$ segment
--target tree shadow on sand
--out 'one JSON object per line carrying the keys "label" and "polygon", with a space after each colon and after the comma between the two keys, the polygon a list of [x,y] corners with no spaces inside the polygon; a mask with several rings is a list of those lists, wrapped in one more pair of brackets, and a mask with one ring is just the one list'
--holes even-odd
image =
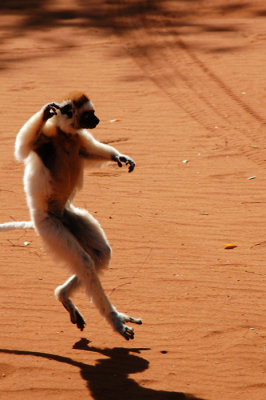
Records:
{"label": "tree shadow on sand", "polygon": [[[1,0],[0,5],[0,15],[16,15],[21,17],[15,27],[16,31],[22,33],[28,30],[50,29],[54,27],[72,25],[70,26],[84,27],[89,26],[102,29],[117,29],[122,33],[132,29],[136,29],[143,24],[142,16],[156,28],[194,26],[191,22],[191,17],[204,15],[202,8],[203,1],[197,0],[169,0],[167,9],[162,0],[109,0],[105,1],[97,0],[73,0],[73,2],[65,5],[58,6],[57,2],[52,0],[23,0]],[[255,11],[252,8],[252,1],[245,1],[237,0],[231,4],[208,4],[207,8],[216,12],[222,17],[226,17],[231,14],[246,10],[253,16],[266,16],[266,7],[262,7]],[[209,31],[216,28],[203,22],[197,25],[204,31]],[[224,25],[218,28],[219,32],[230,30],[235,31],[237,28],[233,26]],[[156,19],[160,15],[160,20]]]}
{"label": "tree shadow on sand", "polygon": [[[239,0],[230,5],[209,5],[210,10],[217,13],[220,17],[219,24],[204,20],[204,13],[201,9],[201,0],[170,0],[166,2],[159,0],[89,0],[74,0],[66,5],[62,2],[48,0],[44,1],[40,0],[0,0],[0,17],[2,17],[0,25],[0,45],[9,39],[27,36],[34,37],[35,32],[54,32],[53,41],[60,50],[65,50],[79,43],[74,41],[73,35],[68,36],[59,34],[57,29],[63,27],[70,27],[80,29],[86,34],[87,30],[91,28],[105,36],[114,32],[120,36],[139,29],[145,27],[151,35],[158,33],[164,38],[165,32],[174,36],[185,35],[195,31],[199,34],[209,32],[216,32],[219,36],[224,33],[242,31],[244,26],[239,27],[225,17],[230,17],[232,13],[245,10],[253,17],[252,2],[243,2]],[[15,60],[6,57],[2,58],[3,67]],[[254,16],[266,16],[266,10],[264,6]],[[212,51],[233,50],[231,45],[227,48],[212,49]],[[6,16],[12,16],[11,22],[5,23]],[[139,49],[136,43],[136,52],[143,52],[143,47]],[[17,61],[23,61],[24,57],[15,59]]]}
{"label": "tree shadow on sand", "polygon": [[145,371],[149,366],[149,362],[145,359],[137,354],[150,349],[128,348],[101,349],[89,345],[89,341],[83,338],[74,345],[72,348],[97,353],[106,357],[98,359],[95,366],[76,361],[70,358],[47,353],[19,350],[0,349],[0,353],[37,357],[71,365],[80,369],[80,374],[82,378],[86,383],[92,397],[96,400],[137,400],[205,400],[192,395],[179,392],[170,392],[151,389],[142,387],[134,379],[130,379],[128,375]]}

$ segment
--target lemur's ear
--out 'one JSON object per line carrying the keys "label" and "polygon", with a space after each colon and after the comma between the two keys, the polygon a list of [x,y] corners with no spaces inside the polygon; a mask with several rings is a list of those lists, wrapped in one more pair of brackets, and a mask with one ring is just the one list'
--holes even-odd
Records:
{"label": "lemur's ear", "polygon": [[72,118],[73,115],[72,106],[71,104],[67,104],[60,109],[62,114],[68,115],[67,116],[68,118]]}

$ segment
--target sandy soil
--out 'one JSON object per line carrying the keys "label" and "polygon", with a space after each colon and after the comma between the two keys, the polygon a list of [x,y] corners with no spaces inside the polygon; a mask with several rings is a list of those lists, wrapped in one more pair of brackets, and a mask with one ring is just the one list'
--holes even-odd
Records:
{"label": "sandy soil", "polygon": [[[195,1],[102,0],[28,1],[5,0],[0,3],[0,139],[0,222],[28,218],[22,182],[23,166],[13,160],[13,146],[17,131],[30,115],[46,103],[73,89],[85,89],[92,98],[102,122],[94,133],[98,139],[109,142],[135,159],[137,166],[133,174],[112,166],[86,173],[84,187],[74,203],[91,211],[104,227],[113,249],[112,263],[102,282],[112,302],[121,310],[143,318],[144,325],[135,327],[135,340],[129,343],[111,330],[82,292],[76,296],[76,301],[87,320],[86,330],[82,333],[70,324],[66,312],[54,298],[53,289],[68,277],[69,271],[54,263],[33,231],[0,233],[0,399],[73,399],[118,400],[122,399],[181,400],[262,400],[266,399],[265,370],[266,340],[265,334],[266,192],[266,85],[265,76],[266,54],[266,1],[209,0]],[[227,242],[236,245],[235,249],[224,249]]]}

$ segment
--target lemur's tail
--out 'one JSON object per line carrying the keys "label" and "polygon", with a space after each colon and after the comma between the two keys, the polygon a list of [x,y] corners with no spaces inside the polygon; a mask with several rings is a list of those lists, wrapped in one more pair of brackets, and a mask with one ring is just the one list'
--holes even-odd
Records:
{"label": "lemur's tail", "polygon": [[10,230],[23,229],[34,228],[34,225],[32,221],[12,221],[14,222],[9,222],[1,224],[0,225],[0,231],[6,231]]}

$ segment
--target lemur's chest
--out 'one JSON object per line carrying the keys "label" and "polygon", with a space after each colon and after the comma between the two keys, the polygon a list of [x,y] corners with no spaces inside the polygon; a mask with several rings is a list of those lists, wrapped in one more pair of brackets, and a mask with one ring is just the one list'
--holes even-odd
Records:
{"label": "lemur's chest", "polygon": [[80,139],[78,135],[67,135],[60,131],[56,136],[48,137],[42,134],[38,138],[34,145],[34,150],[41,159],[46,168],[50,171],[51,177],[58,183],[64,184],[67,186],[71,186],[75,185],[80,173],[82,166],[82,161],[80,155]]}

